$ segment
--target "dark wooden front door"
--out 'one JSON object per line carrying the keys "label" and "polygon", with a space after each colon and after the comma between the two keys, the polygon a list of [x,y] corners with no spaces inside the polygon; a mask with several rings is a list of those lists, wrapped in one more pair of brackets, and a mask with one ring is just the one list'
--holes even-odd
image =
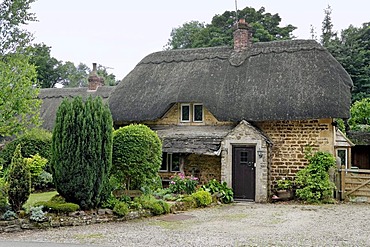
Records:
{"label": "dark wooden front door", "polygon": [[237,199],[255,200],[255,147],[242,147],[235,146],[233,149],[233,153],[232,176],[232,184],[234,192],[234,197]]}

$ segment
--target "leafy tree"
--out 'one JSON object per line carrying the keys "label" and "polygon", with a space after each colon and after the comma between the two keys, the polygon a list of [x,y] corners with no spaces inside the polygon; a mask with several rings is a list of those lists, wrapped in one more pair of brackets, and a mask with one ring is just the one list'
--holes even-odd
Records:
{"label": "leafy tree", "polygon": [[159,180],[158,172],[161,165],[162,155],[162,144],[156,133],[146,126],[140,124],[138,125],[130,125],[114,131],[113,142],[113,161],[112,174],[122,181],[127,189],[141,189],[147,187],[158,187],[160,179]]}
{"label": "leafy tree", "polygon": [[39,85],[43,88],[51,88],[55,86],[59,82],[63,76],[61,68],[61,62],[55,58],[51,56],[50,52],[52,48],[44,44],[35,44],[28,47],[27,51],[29,55],[31,64],[35,65],[37,73],[37,78]]}
{"label": "leafy tree", "polygon": [[112,138],[113,124],[111,114],[108,106],[103,104],[102,99],[98,97],[94,99],[90,97],[84,102],[80,96],[71,101],[64,99],[57,112],[57,116],[52,139],[52,155],[51,159],[52,169],[55,185],[60,195],[64,197],[67,201],[79,204],[81,208],[88,209],[97,207],[109,195],[108,186],[109,174],[112,162]]}
{"label": "leafy tree", "polygon": [[349,124],[351,129],[354,130],[370,131],[370,98],[365,98],[363,99],[355,102],[351,107],[351,117],[349,120]]}
{"label": "leafy tree", "polygon": [[35,0],[3,0],[0,4],[0,137],[5,136],[9,136],[20,133],[25,130],[30,126],[39,124],[39,118],[38,118],[40,102],[37,98],[38,90],[36,87],[36,72],[35,67],[29,64],[27,56],[25,54],[25,48],[32,38],[32,34],[21,28],[29,22],[37,20],[33,14],[28,12],[30,9],[30,4]]}
{"label": "leafy tree", "polygon": [[36,126],[40,124],[39,115],[39,109],[41,101],[37,97],[39,90],[35,87],[36,83],[36,74],[35,67],[29,64],[27,58],[21,54],[10,54],[0,58],[0,136],[9,136],[20,133],[31,127]]}
{"label": "leafy tree", "polygon": [[31,4],[37,0],[3,0],[0,4],[0,55],[14,53],[26,47],[32,39],[32,35],[27,31],[21,27],[29,22],[36,21],[35,13],[28,13],[31,8]]}
{"label": "leafy tree", "polygon": [[[177,28],[174,28],[171,33],[170,38],[165,48],[168,49],[193,48],[204,47],[211,47],[225,45],[232,45],[233,37],[233,26],[235,22],[235,11],[226,11],[221,15],[215,15],[210,24],[206,24],[195,21],[188,22]],[[281,20],[280,16],[276,14],[265,13],[265,8],[261,7],[258,11],[250,7],[246,7],[238,12],[238,18],[244,18],[250,24],[253,35],[253,41],[256,42],[260,41],[263,42],[268,41],[289,39],[293,38],[292,33],[296,28],[290,24],[284,27],[279,27]]]}
{"label": "leafy tree", "polygon": [[17,212],[21,210],[22,206],[28,199],[31,192],[31,174],[27,165],[24,159],[21,154],[21,145],[18,145],[16,149],[11,163],[11,167],[7,178],[9,190],[8,188],[8,199],[11,206],[14,211]]}

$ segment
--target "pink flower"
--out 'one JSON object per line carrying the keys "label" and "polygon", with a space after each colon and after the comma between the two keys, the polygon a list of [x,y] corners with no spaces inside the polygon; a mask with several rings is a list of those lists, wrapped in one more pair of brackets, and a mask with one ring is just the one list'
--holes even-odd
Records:
{"label": "pink flower", "polygon": [[174,181],[170,181],[170,184],[176,184],[176,182]]}

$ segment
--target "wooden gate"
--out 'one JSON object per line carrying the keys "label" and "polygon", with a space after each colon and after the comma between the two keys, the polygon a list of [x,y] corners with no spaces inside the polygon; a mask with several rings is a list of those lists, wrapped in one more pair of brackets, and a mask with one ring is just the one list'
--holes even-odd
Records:
{"label": "wooden gate", "polygon": [[370,170],[360,169],[346,169],[343,165],[340,170],[341,184],[340,182],[341,200],[347,200],[351,198],[361,198],[361,201],[365,201],[370,202]]}

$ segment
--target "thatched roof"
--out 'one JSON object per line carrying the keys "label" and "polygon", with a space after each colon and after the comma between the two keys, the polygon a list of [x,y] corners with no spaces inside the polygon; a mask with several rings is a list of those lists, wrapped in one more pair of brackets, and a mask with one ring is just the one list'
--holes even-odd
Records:
{"label": "thatched roof", "polygon": [[162,146],[163,152],[174,153],[190,153],[210,155],[219,155],[218,151],[220,147],[220,143],[224,138],[235,126],[164,126],[149,126],[152,130],[156,131],[163,144]]}
{"label": "thatched roof", "polygon": [[107,86],[108,87],[98,87],[97,91],[89,90],[86,87],[82,88],[56,88],[40,89],[39,97],[42,101],[40,116],[43,121],[42,127],[49,130],[53,129],[56,117],[56,113],[60,104],[64,98],[73,98],[77,96],[81,96],[84,100],[91,95],[93,97],[100,96],[104,100],[102,101],[107,102],[109,95],[113,91],[115,87],[111,87]]}
{"label": "thatched roof", "polygon": [[349,75],[327,50],[313,40],[294,40],[260,43],[256,43],[245,52],[235,53],[232,48],[224,47],[164,51],[151,54],[144,58],[123,80],[111,95],[109,102],[114,121],[118,122],[155,120],[161,117],[175,102],[201,102],[219,121],[233,121],[238,122],[244,119],[250,121],[279,120],[313,119],[324,118],[348,118],[351,99],[350,91],[353,85]]}
{"label": "thatched roof", "polygon": [[349,131],[347,134],[349,139],[356,145],[366,145],[370,146],[370,132],[358,131]]}

